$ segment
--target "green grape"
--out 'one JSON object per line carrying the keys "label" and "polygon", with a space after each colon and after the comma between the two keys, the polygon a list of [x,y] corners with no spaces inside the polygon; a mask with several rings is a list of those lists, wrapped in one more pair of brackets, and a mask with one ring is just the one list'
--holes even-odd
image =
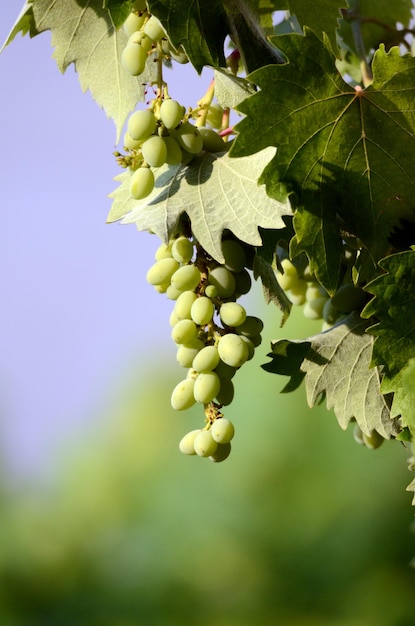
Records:
{"label": "green grape", "polygon": [[185,265],[179,268],[171,278],[171,282],[174,287],[180,291],[192,290],[196,288],[200,282],[201,276],[199,269],[195,265],[191,264],[192,265]]}
{"label": "green grape", "polygon": [[301,279],[300,279],[290,287],[291,288],[287,291],[287,295],[292,304],[298,306],[304,304],[306,300],[306,295],[307,283]]}
{"label": "green grape", "polygon": [[258,335],[262,332],[263,328],[263,323],[261,319],[255,316],[247,316],[245,320],[237,329],[238,334],[244,335],[251,339],[253,337]]}
{"label": "green grape", "polygon": [[144,33],[153,41],[158,41],[164,38],[166,34],[159,20],[155,16],[151,16],[144,26]]}
{"label": "green grape", "polygon": [[[173,310],[170,315],[169,319],[170,327],[174,327],[180,320],[177,316],[174,310]],[[156,286],[155,286],[156,288],[158,287]]]}
{"label": "green grape", "polygon": [[353,429],[353,436],[356,442],[360,444],[360,445],[364,445],[363,434],[363,433],[358,424],[355,424],[354,428]]}
{"label": "green grape", "polygon": [[222,252],[225,260],[224,263],[225,267],[233,272],[239,273],[243,271],[247,264],[247,256],[245,250],[241,244],[237,241],[230,239],[226,239],[222,241]]}
{"label": "green grape", "polygon": [[228,269],[223,266],[218,266],[209,271],[208,282],[216,287],[219,298],[229,298],[234,294],[236,285],[234,276]]}
{"label": "green grape", "polygon": [[129,134],[127,131],[124,135],[123,141],[123,145],[127,148],[131,150],[135,150],[139,149],[141,145],[141,141],[133,139]]}
{"label": "green grape", "polygon": [[235,293],[239,295],[243,295],[249,293],[252,285],[252,281],[251,277],[249,273],[245,268],[240,272],[234,273],[235,283]]}
{"label": "green grape", "polygon": [[170,130],[176,128],[181,122],[185,112],[185,108],[176,101],[170,98],[163,101],[160,107],[160,117],[161,121],[166,128]]}
{"label": "green grape", "polygon": [[216,346],[210,345],[212,346],[206,346],[199,351],[195,357],[192,364],[192,368],[198,372],[208,372],[214,370],[218,366],[220,359],[218,350]]}
{"label": "green grape", "polygon": [[146,275],[146,279],[149,284],[154,285],[162,285],[166,283],[170,280],[172,276],[179,266],[179,264],[172,258],[165,258],[157,261],[150,267]]}
{"label": "green grape", "polygon": [[280,262],[283,270],[283,274],[279,271],[276,272],[276,276],[279,284],[281,288],[287,291],[296,286],[298,282],[299,278],[297,270],[295,266],[288,258],[285,258]]}
{"label": "green grape", "polygon": [[171,334],[172,340],[177,344],[186,344],[197,338],[198,329],[196,325],[193,321],[188,319],[180,320],[172,329]]}
{"label": "green grape", "polygon": [[160,260],[164,258],[172,258],[171,248],[171,244],[161,243],[157,249],[155,254],[155,258],[156,260]]}
{"label": "green grape", "polygon": [[364,304],[366,297],[363,291],[359,287],[355,287],[353,283],[346,283],[340,287],[332,297],[331,300],[336,309],[342,313],[349,313],[354,310],[359,308]]}
{"label": "green grape", "polygon": [[203,141],[203,150],[213,153],[220,152],[225,152],[229,148],[228,144],[224,141],[220,135],[210,128],[204,127],[199,126],[198,129]]}
{"label": "green grape", "polygon": [[241,337],[233,333],[228,333],[220,338],[218,344],[218,349],[221,360],[225,363],[234,367],[239,367],[247,361],[249,354],[248,347]]}
{"label": "green grape", "polygon": [[230,442],[234,436],[235,430],[232,422],[225,418],[217,418],[213,423],[211,427],[211,431],[212,437],[217,443],[225,444]]}
{"label": "green grape", "polygon": [[121,56],[121,62],[123,67],[127,73],[133,76],[137,76],[142,74],[145,68],[147,58],[147,54],[141,45],[133,43],[128,43],[124,49]]}
{"label": "green grape", "polygon": [[[240,335],[241,339],[246,343],[248,350],[248,356],[247,361],[251,360],[254,356],[255,352],[255,346],[251,338],[249,338],[243,335]],[[254,337],[260,337],[262,336],[258,335]]]}
{"label": "green grape", "polygon": [[204,292],[205,294],[209,299],[213,299],[218,297],[218,295],[217,288],[213,285],[207,285]]}
{"label": "green grape", "polygon": [[375,430],[374,430],[368,435],[364,434],[366,433],[362,433],[362,437],[364,445],[369,448],[372,449],[376,449],[381,446],[384,441],[384,438]]}
{"label": "green grape", "polygon": [[196,455],[194,443],[196,436],[203,430],[199,429],[195,429],[187,433],[181,440],[179,444],[179,448],[182,453],[188,455]]}
{"label": "green grape", "polygon": [[172,242],[172,255],[179,263],[186,264],[191,260],[193,256],[194,246],[192,242],[188,238],[184,236],[180,236]]}
{"label": "green grape", "polygon": [[179,345],[176,355],[176,359],[179,365],[183,367],[189,368],[192,366],[194,359],[199,351],[204,348],[204,343],[200,339],[196,339],[186,344]]}
{"label": "green grape", "polygon": [[200,373],[195,381],[194,386],[194,397],[197,402],[205,404],[211,402],[219,391],[220,387],[220,380],[218,376],[215,372],[212,371]]}
{"label": "green grape", "polygon": [[176,301],[181,294],[183,292],[179,290],[174,286],[175,285],[169,284],[166,290],[166,294],[169,299],[173,301]]}
{"label": "green grape", "polygon": [[165,143],[163,138],[157,135],[154,135],[145,140],[142,146],[142,155],[146,163],[152,167],[160,167],[166,162],[167,152],[167,147]]}
{"label": "green grape", "polygon": [[181,64],[186,64],[190,61],[185,51],[181,45],[178,49],[175,49],[169,42],[168,49],[168,53],[171,57],[172,59]]}
{"label": "green grape", "polygon": [[123,30],[129,38],[135,32],[140,30],[143,25],[146,16],[140,15],[140,16],[133,12],[131,12],[125,21],[123,25]]}
{"label": "green grape", "polygon": [[220,318],[223,324],[227,326],[234,327],[239,326],[245,322],[247,316],[246,311],[244,307],[238,303],[234,302],[226,302],[221,305],[219,312]]}
{"label": "green grape", "polygon": [[220,129],[222,125],[224,110],[220,104],[216,103],[211,103],[208,109],[206,119],[206,123],[210,126],[215,129]]}
{"label": "green grape", "polygon": [[128,120],[127,129],[128,134],[135,140],[144,140],[151,136],[156,129],[156,119],[152,111],[148,109],[144,110],[139,110],[132,113]]}
{"label": "green grape", "polygon": [[140,167],[132,173],[130,180],[129,189],[130,194],[135,200],[139,200],[144,198],[148,196],[153,190],[155,181],[153,172],[149,168],[145,167]]}
{"label": "green grape", "polygon": [[226,443],[228,444],[218,444],[216,451],[211,455],[209,457],[210,460],[214,462],[221,462],[227,459],[230,454],[231,450],[231,443]]}
{"label": "green grape", "polygon": [[191,318],[197,325],[203,326],[207,324],[212,320],[214,313],[214,304],[210,299],[205,296],[201,296],[196,299],[191,308]]}
{"label": "green grape", "polygon": [[323,318],[323,312],[325,304],[326,304],[327,298],[321,296],[306,302],[303,309],[303,313],[305,317],[309,319],[316,320]]}
{"label": "green grape", "polygon": [[175,136],[181,147],[189,153],[193,155],[198,154],[203,148],[203,141],[198,129],[189,122],[183,122],[175,132]]}
{"label": "green grape", "polygon": [[179,165],[182,161],[183,157],[183,153],[182,149],[176,139],[172,136],[165,136],[163,138],[165,142],[167,150],[166,163],[170,165]]}
{"label": "green grape", "polygon": [[220,389],[216,396],[216,399],[219,404],[223,406],[228,406],[233,401],[234,395],[234,386],[232,380],[228,379],[224,379],[220,378]]}
{"label": "green grape", "polygon": [[221,359],[215,369],[215,371],[218,375],[222,381],[231,380],[235,374],[237,370],[237,368],[229,365],[224,362]]}
{"label": "green grape", "polygon": [[146,0],[136,0],[133,2],[132,9],[130,10],[135,11],[142,12],[147,10],[147,7]]}
{"label": "green grape", "polygon": [[325,322],[330,325],[334,325],[338,319],[340,315],[338,310],[333,304],[331,298],[328,298],[324,306],[322,314]]}
{"label": "green grape", "polygon": [[175,304],[174,311],[178,319],[191,319],[191,309],[192,305],[197,298],[197,295],[192,291],[188,290],[181,293],[177,299]]}
{"label": "green grape", "polygon": [[196,401],[193,393],[195,381],[192,379],[185,379],[177,384],[172,393],[171,398],[171,405],[173,409],[178,410],[185,410],[189,408],[194,405]]}
{"label": "green grape", "polygon": [[214,455],[218,447],[218,443],[213,439],[211,434],[209,430],[203,430],[198,434],[197,434],[194,440],[194,447],[196,454],[202,457],[209,457],[212,455]]}
{"label": "green grape", "polygon": [[326,299],[329,297],[327,293],[324,289],[324,288],[319,285],[315,283],[308,283],[305,295],[308,302],[312,301],[319,298],[323,297]]}

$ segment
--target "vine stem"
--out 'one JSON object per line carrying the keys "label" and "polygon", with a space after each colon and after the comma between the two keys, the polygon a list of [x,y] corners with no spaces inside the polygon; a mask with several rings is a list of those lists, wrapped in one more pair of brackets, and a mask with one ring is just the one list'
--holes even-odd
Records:
{"label": "vine stem", "polygon": [[203,97],[197,102],[199,110],[195,124],[195,126],[200,127],[206,125],[206,120],[209,107],[212,102],[214,95],[215,86],[215,82],[214,77],[210,83],[208,88]]}

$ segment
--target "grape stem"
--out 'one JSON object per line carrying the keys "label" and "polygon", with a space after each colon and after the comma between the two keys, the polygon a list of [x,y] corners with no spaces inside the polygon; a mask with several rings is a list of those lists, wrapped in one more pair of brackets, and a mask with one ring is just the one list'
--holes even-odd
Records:
{"label": "grape stem", "polygon": [[214,95],[215,84],[215,80],[212,79],[206,92],[202,98],[197,102],[199,110],[195,124],[198,128],[206,125],[206,120],[209,107],[211,105]]}

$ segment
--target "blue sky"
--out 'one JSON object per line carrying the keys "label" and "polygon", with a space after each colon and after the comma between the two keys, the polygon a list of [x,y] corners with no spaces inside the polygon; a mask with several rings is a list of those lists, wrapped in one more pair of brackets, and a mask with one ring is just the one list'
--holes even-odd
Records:
{"label": "blue sky", "polygon": [[[0,78],[2,86],[0,196],[2,219],[0,255],[3,297],[1,321],[0,385],[1,437],[5,444],[6,463],[18,473],[28,474],[44,466],[55,443],[87,421],[107,401],[109,391],[131,364],[143,364],[143,374],[148,361],[163,351],[174,357],[168,320],[172,304],[145,283],[145,275],[159,241],[148,233],[139,233],[133,225],[105,224],[111,201],[106,196],[116,187],[112,179],[119,172],[113,154],[116,129],[87,93],[83,95],[72,67],[62,76],[53,60],[49,32],[32,39],[19,37],[0,55]],[[0,40],[4,41],[19,12],[21,3],[4,3],[0,7]],[[189,67],[178,66],[177,76],[171,83],[173,96],[189,104]],[[207,77],[195,94],[198,100],[209,81]]]}

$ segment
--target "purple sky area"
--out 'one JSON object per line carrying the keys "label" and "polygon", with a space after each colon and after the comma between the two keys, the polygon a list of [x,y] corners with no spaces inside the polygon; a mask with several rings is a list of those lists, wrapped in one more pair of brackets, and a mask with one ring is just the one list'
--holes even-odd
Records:
{"label": "purple sky area", "polygon": [[[5,444],[6,463],[16,471],[26,474],[41,468],[55,442],[86,422],[98,407],[104,407],[109,391],[131,362],[143,364],[143,372],[148,359],[156,360],[151,345],[159,355],[170,334],[168,318],[172,305],[145,283],[145,275],[159,241],[146,233],[139,233],[133,225],[106,225],[105,220],[111,204],[107,196],[116,186],[112,179],[119,171],[113,158],[115,127],[87,94],[83,94],[72,67],[62,77],[51,57],[50,32],[31,39],[19,36],[0,56],[1,108],[0,204],[2,213],[0,256],[3,301],[1,317],[0,388],[1,439]],[[0,8],[0,39],[2,44],[24,3],[2,2]],[[189,67],[178,66],[170,94],[189,105]],[[201,96],[211,77],[205,77],[195,99]]]}

